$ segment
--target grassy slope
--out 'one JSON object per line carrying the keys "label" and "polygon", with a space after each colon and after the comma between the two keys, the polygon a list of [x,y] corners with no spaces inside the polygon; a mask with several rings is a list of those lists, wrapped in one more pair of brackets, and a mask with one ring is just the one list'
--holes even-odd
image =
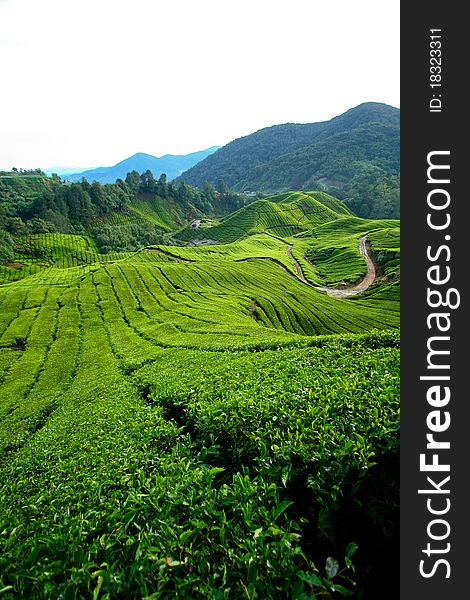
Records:
{"label": "grassy slope", "polygon": [[[116,253],[100,254],[93,239],[85,236],[57,233],[52,234],[37,234],[19,237],[15,238],[16,248],[12,266],[0,266],[0,284],[6,284],[28,278],[30,285],[43,284],[47,285],[59,281],[65,282],[72,281],[78,276],[89,272],[94,265],[107,262],[112,262],[128,257],[132,253]],[[29,281],[30,276],[35,277]]]}
{"label": "grassy slope", "polygon": [[[326,223],[314,228],[303,236],[299,236],[294,245],[294,255],[300,263],[308,279],[316,281],[320,278],[325,285],[333,285],[339,282],[355,282],[366,274],[366,266],[364,260],[359,251],[359,238],[367,234],[374,256],[387,247],[383,244],[389,244],[389,239],[399,231],[399,220],[372,220],[349,216]],[[390,234],[385,237],[386,231]]]}
{"label": "grassy slope", "polygon": [[350,214],[346,207],[331,197],[321,192],[296,192],[269,197],[264,200],[259,200],[231,214],[219,224],[201,229],[184,228],[177,236],[181,239],[187,241],[196,240],[205,238],[224,243],[232,242],[255,233],[263,232],[282,237],[290,236],[309,229],[313,226],[336,219],[343,214]]}
{"label": "grassy slope", "polygon": [[[115,257],[104,264],[93,246],[78,236],[48,236],[32,242],[51,249],[48,264],[34,273],[0,288],[0,468],[1,490],[0,585],[11,586],[4,597],[149,596],[160,598],[181,597],[278,597],[287,589],[298,595],[329,589],[325,558],[333,554],[345,568],[347,555],[358,543],[356,582],[373,590],[374,577],[380,579],[394,526],[397,480],[395,476],[399,361],[397,334],[372,330],[399,327],[398,284],[375,285],[364,294],[344,301],[331,298],[296,280],[294,264],[285,252],[288,242],[299,257],[322,244],[353,246],[370,225],[314,198],[299,196],[266,200],[269,212],[258,212],[258,224],[274,223],[277,233],[288,232],[293,222],[305,224],[304,237],[277,239],[262,232],[229,244],[200,247],[164,247]],[[396,248],[395,222],[373,223],[375,247]],[[312,235],[313,215],[301,219],[300,202],[316,216]],[[348,569],[335,582],[351,587]],[[346,275],[356,268],[343,259]],[[321,224],[319,213],[335,217]],[[275,261],[283,264],[293,275],[286,274]]]}
{"label": "grassy slope", "polygon": [[[281,243],[292,244],[294,257],[299,263],[306,277],[314,285],[333,285],[343,282],[356,282],[366,274],[366,265],[359,251],[359,238],[365,235],[369,237],[370,246],[376,256],[381,253],[387,266],[385,273],[390,274],[399,266],[399,220],[372,220],[355,217],[342,202],[322,192],[286,192],[258,201],[237,211],[215,226],[196,229],[185,228],[177,235],[180,239],[194,243],[206,239],[223,244],[244,240],[251,244],[253,240],[261,239],[258,234],[279,238]],[[266,255],[280,261],[288,268],[294,271],[293,263],[282,254],[281,245],[275,255],[269,250]],[[180,249],[177,255],[190,257],[190,249]],[[393,248],[394,254],[384,252]],[[213,252],[220,253],[219,246]]]}
{"label": "grassy slope", "polygon": [[136,214],[141,220],[150,222],[166,231],[173,231],[184,223],[184,217],[182,211],[174,201],[168,200],[152,195],[145,196],[141,195],[138,200],[134,201],[129,207],[130,212]]}

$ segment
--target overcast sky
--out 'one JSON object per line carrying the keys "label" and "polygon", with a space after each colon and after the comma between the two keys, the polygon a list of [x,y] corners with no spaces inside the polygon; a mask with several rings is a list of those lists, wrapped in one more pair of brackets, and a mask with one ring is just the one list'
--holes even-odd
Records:
{"label": "overcast sky", "polygon": [[379,101],[399,107],[399,0],[169,0],[0,0],[0,169],[60,166],[82,167],[111,165],[139,151],[155,155],[182,154],[225,143],[269,125],[291,122],[314,122],[329,119],[365,101]]}

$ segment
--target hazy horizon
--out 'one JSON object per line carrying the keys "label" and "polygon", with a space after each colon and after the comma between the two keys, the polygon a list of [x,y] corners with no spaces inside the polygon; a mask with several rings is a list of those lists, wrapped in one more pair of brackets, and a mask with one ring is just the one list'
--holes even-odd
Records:
{"label": "hazy horizon", "polygon": [[289,122],[308,123],[328,120],[363,102],[374,101],[399,107],[399,1],[351,3],[345,0],[333,0],[326,6],[307,0],[259,0],[255,4],[246,0],[219,2],[212,0],[163,0],[157,4],[149,0],[84,2],[79,5],[52,0],[3,0],[0,4],[0,43],[6,92],[0,98],[0,169],[65,167],[86,169],[113,165],[138,152],[159,156],[166,154],[182,155],[226,143],[268,126]]}
{"label": "hazy horizon", "polygon": [[[58,169],[64,173],[80,172],[100,168],[104,168],[111,167],[137,155],[144,155],[153,156],[156,158],[163,158],[166,156],[179,156],[172,153],[166,153],[161,155],[157,157],[148,153],[142,152],[135,152],[132,154],[130,154],[112,165],[108,165],[100,164],[90,166],[82,167],[73,166],[67,165],[55,165],[44,167],[43,166],[42,170],[47,172],[51,172],[55,169]],[[209,150],[215,148],[220,148],[215,145],[207,148],[200,149],[193,152],[189,152],[188,155],[194,153],[200,152],[205,150]]]}

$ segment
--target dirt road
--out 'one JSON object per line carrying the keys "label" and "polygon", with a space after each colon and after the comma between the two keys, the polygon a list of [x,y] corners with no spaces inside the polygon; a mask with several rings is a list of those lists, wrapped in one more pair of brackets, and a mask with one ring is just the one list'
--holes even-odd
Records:
{"label": "dirt road", "polygon": [[359,241],[359,249],[365,260],[367,267],[367,274],[358,284],[341,288],[333,288],[322,286],[315,286],[318,290],[326,291],[330,296],[338,298],[346,297],[360,293],[364,291],[375,281],[376,275],[376,271],[375,266],[369,255],[366,244],[367,240],[367,236],[362,236]]}
{"label": "dirt road", "polygon": [[366,244],[367,240],[367,236],[362,236],[359,241],[359,251],[363,256],[367,266],[367,274],[359,283],[351,286],[346,286],[342,288],[337,288],[322,286],[314,286],[306,279],[301,266],[292,254],[292,245],[288,245],[286,249],[286,254],[291,258],[294,263],[298,278],[304,283],[319,290],[327,292],[330,296],[338,298],[346,297],[360,293],[364,291],[375,281],[376,275],[376,271],[375,266],[369,255]]}
{"label": "dirt road", "polygon": [[310,285],[311,285],[307,280],[300,265],[294,257],[292,253],[292,245],[288,245],[286,249],[286,252],[289,257],[293,260],[296,271],[298,276],[305,284]]}

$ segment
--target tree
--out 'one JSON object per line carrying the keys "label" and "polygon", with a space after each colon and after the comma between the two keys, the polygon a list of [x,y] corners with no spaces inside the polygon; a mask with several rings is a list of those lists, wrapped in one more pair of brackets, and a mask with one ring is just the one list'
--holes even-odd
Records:
{"label": "tree", "polygon": [[0,264],[4,264],[10,262],[14,256],[13,247],[13,241],[10,235],[6,231],[0,230]]}
{"label": "tree", "polygon": [[73,183],[69,186],[63,187],[64,198],[69,210],[70,218],[78,223],[89,221],[96,215],[89,193],[84,191],[80,183]]}
{"label": "tree", "polygon": [[37,217],[32,218],[27,224],[28,229],[31,234],[54,233],[56,230],[55,226],[51,223]]}
{"label": "tree", "polygon": [[17,236],[26,235],[27,231],[26,225],[20,217],[10,217],[5,220],[4,226],[6,230],[12,235]]}
{"label": "tree", "polygon": [[156,194],[162,198],[167,198],[168,196],[168,192],[167,175],[164,173],[162,173],[159,178],[156,185]]}
{"label": "tree", "polygon": [[92,202],[96,208],[99,214],[103,214],[107,212],[107,204],[105,195],[102,187],[98,181],[94,181],[89,190],[89,194]]}
{"label": "tree", "polygon": [[180,181],[177,191],[177,197],[179,201],[183,207],[188,208],[191,200],[191,196],[190,187],[182,181]]}
{"label": "tree", "polygon": [[221,196],[225,197],[229,192],[229,189],[225,182],[222,178],[220,178],[217,183],[217,190]]}
{"label": "tree", "polygon": [[216,199],[216,192],[214,188],[210,183],[210,182],[206,180],[203,185],[203,192],[208,202],[213,206]]}
{"label": "tree", "polygon": [[168,196],[176,199],[178,191],[177,187],[173,181],[172,181],[167,184],[168,190]]}
{"label": "tree", "polygon": [[141,190],[144,192],[155,193],[156,185],[155,179],[151,171],[147,170],[144,174],[143,172],[140,177],[141,181]]}
{"label": "tree", "polygon": [[130,172],[128,172],[126,177],[125,182],[129,188],[134,194],[137,193],[141,184],[141,178],[138,172],[134,170]]}

